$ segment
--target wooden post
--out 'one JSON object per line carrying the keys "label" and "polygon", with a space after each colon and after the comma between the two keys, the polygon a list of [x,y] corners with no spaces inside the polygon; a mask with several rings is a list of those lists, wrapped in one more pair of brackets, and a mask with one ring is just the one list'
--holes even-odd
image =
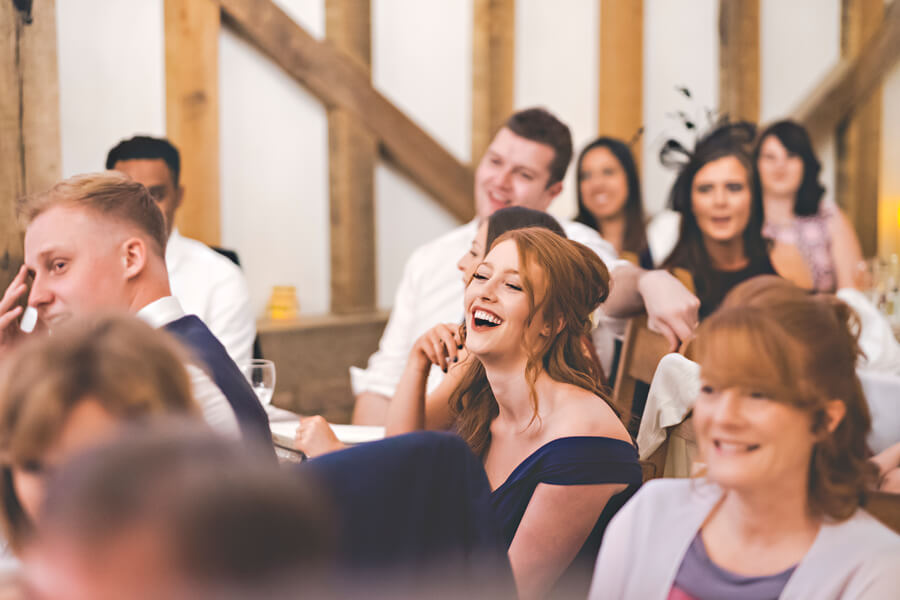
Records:
{"label": "wooden post", "polygon": [[[369,312],[375,309],[376,297],[374,170],[378,154],[377,141],[354,114],[340,107],[333,106],[328,108],[331,247],[331,309],[333,313]],[[326,0],[326,38],[371,75],[371,16],[370,0]]]}
{"label": "wooden post", "polygon": [[515,0],[474,0],[473,12],[472,83],[472,119],[471,164],[477,165],[496,132],[513,111],[515,35]]}
{"label": "wooden post", "polygon": [[176,221],[181,232],[186,236],[214,245],[219,243],[221,230],[219,180],[218,75],[218,41],[220,22],[220,8],[216,0],[164,0],[166,75],[166,104],[167,136],[179,149],[181,156],[181,169],[180,182],[185,188],[185,199],[178,211]]}
{"label": "wooden post", "polygon": [[23,260],[22,236],[15,218],[15,202],[20,196],[50,188],[60,177],[59,92],[57,54],[56,12],[54,0],[33,3],[30,23],[26,23],[24,15],[19,13],[11,1],[0,1],[0,285],[4,290],[17,271]]}
{"label": "wooden post", "polygon": [[632,153],[639,165],[642,156],[640,136],[636,135],[643,125],[643,0],[600,0],[600,23],[598,109],[598,133],[622,139],[627,142],[633,139]]}
{"label": "wooden post", "polygon": [[[881,86],[873,88],[868,98],[837,130],[837,197],[854,226],[861,243],[864,256],[872,256],[877,253],[878,215],[878,195],[880,168],[880,152],[882,121],[882,101]],[[881,25],[884,14],[883,0],[842,0],[842,53],[844,57],[853,58],[859,55]]]}
{"label": "wooden post", "polygon": [[719,112],[728,115],[733,121],[745,120],[756,123],[759,118],[760,94],[760,50],[759,45],[760,13],[759,0],[720,0],[719,7]]}

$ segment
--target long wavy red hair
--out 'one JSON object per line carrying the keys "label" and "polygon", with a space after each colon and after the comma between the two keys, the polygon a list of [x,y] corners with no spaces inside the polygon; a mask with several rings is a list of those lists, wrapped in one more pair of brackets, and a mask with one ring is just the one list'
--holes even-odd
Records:
{"label": "long wavy red hair", "polygon": [[[530,308],[526,326],[530,327],[538,314],[543,322],[557,325],[550,336],[534,336],[536,343],[526,349],[528,357],[524,375],[529,385],[534,418],[538,418],[538,397],[534,386],[540,372],[545,372],[554,380],[575,385],[591,392],[609,402],[604,392],[602,374],[596,362],[585,352],[584,341],[592,328],[591,315],[609,294],[609,274],[605,264],[590,248],[541,228],[526,228],[507,232],[498,238],[491,247],[511,239],[516,244],[519,257],[519,270]],[[455,414],[457,431],[478,456],[483,456],[490,444],[490,424],[498,414],[499,409],[481,363],[476,357],[470,355],[465,373],[450,399],[451,410]]]}

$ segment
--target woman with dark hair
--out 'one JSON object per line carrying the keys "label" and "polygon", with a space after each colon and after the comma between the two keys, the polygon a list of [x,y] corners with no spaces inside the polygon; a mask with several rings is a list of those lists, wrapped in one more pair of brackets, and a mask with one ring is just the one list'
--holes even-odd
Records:
{"label": "woman with dark hair", "polygon": [[835,204],[821,201],[826,189],[818,182],[821,166],[815,154],[808,134],[802,126],[789,119],[771,124],[760,136],[753,154],[753,162],[756,168],[754,179],[754,194],[761,196],[765,217],[763,233],[766,237],[798,247],[817,291],[834,292],[837,288],[854,287],[856,270],[862,258],[861,248],[855,232],[845,216]]}
{"label": "woman with dark hair", "polygon": [[699,314],[701,320],[716,309],[730,289],[744,280],[763,274],[781,274],[799,285],[810,286],[802,267],[802,259],[793,247],[770,243],[762,237],[762,207],[760,198],[751,191],[751,178],[753,171],[749,150],[755,134],[755,126],[748,122],[720,125],[698,141],[692,153],[673,140],[666,144],[661,153],[661,161],[667,165],[680,164],[681,168],[670,192],[670,205],[682,215],[678,240],[672,252],[662,265],[668,269],[681,268],[689,272],[693,278],[696,293],[701,302]]}
{"label": "woman with dark hair", "polygon": [[613,245],[619,254],[629,253],[635,257],[642,268],[653,269],[653,261],[649,251],[638,171],[630,149],[623,141],[609,137],[600,137],[586,146],[579,156],[576,164],[578,213],[575,220],[597,230],[601,236]]}
{"label": "woman with dark hair", "polygon": [[562,227],[554,217],[548,213],[520,206],[511,206],[496,211],[489,217],[481,222],[468,252],[461,257],[457,264],[458,269],[463,273],[463,283],[467,284],[474,270],[484,257],[487,248],[491,247],[497,238],[508,231],[530,227],[538,227],[547,229],[566,239],[566,234]]}
{"label": "woman with dark hair", "polygon": [[900,585],[900,537],[864,510],[867,487],[875,481],[876,469],[869,462],[866,438],[872,419],[855,370],[859,350],[854,311],[830,295],[813,295],[780,278],[768,277],[746,282],[729,294],[721,309],[699,326],[694,349],[700,368],[701,389],[692,413],[703,474],[693,479],[659,479],[648,482],[610,523],[598,559],[590,599],[654,600],[698,598],[844,598],[895,599]]}

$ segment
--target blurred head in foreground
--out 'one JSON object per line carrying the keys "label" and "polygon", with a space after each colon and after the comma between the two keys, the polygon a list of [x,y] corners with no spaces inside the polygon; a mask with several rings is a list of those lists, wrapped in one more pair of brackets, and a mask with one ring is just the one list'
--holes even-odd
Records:
{"label": "blurred head in foreground", "polygon": [[207,431],[178,423],[126,432],[121,439],[81,454],[51,480],[35,543],[26,555],[26,572],[35,597],[74,600],[151,599],[209,599],[321,597],[332,550],[333,527],[317,491],[301,473],[283,471],[269,461],[247,454],[243,447]]}
{"label": "blurred head in foreground", "polygon": [[[755,277],[731,290],[722,307],[701,325],[696,341],[697,359],[701,367],[702,390],[693,411],[699,450],[707,466],[707,476],[728,491],[743,494],[764,490],[791,488],[795,500],[805,502],[810,516],[841,521],[851,516],[861,503],[864,491],[875,472],[867,460],[866,436],[870,428],[870,416],[855,369],[858,353],[856,316],[849,307],[831,295],[812,295],[779,277]],[[787,493],[780,495],[785,503],[791,499]]]}
{"label": "blurred head in foreground", "polygon": [[181,348],[165,334],[129,315],[93,317],[67,323],[51,336],[30,340],[4,362],[0,375],[0,525],[13,550],[19,552],[29,534],[42,502],[46,476],[72,455],[111,436],[125,423],[144,421],[160,415],[178,415],[193,419],[199,417],[181,355]]}

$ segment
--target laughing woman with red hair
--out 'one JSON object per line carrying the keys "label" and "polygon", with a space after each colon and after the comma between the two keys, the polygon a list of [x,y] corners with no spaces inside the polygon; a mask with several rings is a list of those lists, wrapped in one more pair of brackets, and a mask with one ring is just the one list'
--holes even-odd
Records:
{"label": "laughing woman with red hair", "polygon": [[[492,488],[491,503],[505,539],[520,598],[535,598],[562,594],[585,595],[591,566],[608,519],[642,479],[636,451],[626,430],[600,389],[598,369],[584,351],[584,337],[591,329],[590,316],[608,294],[609,275],[602,261],[588,248],[545,230],[529,228],[508,232],[498,238],[467,284],[465,298],[466,330],[434,329],[417,340],[389,411],[387,431],[392,435],[420,429],[454,429],[482,461]],[[432,364],[449,365],[449,377],[426,399],[426,378]],[[462,362],[455,362],[463,345],[468,353]]]}

